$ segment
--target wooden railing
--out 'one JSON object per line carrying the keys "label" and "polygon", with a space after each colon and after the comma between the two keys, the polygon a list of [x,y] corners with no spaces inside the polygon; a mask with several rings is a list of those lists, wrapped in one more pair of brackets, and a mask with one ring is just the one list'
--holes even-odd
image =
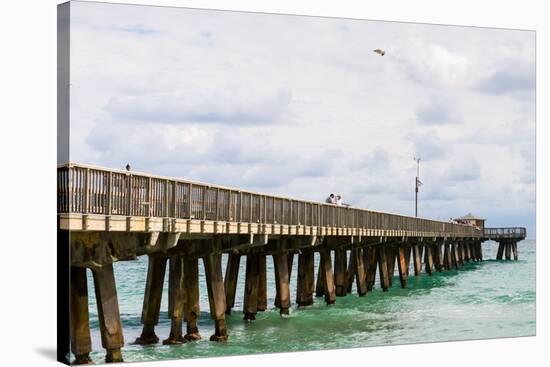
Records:
{"label": "wooden railing", "polygon": [[380,212],[319,202],[305,201],[171,178],[71,163],[58,167],[58,213],[72,213],[193,219],[236,222],[354,228],[412,231],[476,237],[483,237],[483,231],[471,226]]}
{"label": "wooden railing", "polygon": [[512,227],[508,228],[484,228],[484,237],[492,239],[505,238],[520,238],[524,239],[526,236],[526,228],[522,227]]}

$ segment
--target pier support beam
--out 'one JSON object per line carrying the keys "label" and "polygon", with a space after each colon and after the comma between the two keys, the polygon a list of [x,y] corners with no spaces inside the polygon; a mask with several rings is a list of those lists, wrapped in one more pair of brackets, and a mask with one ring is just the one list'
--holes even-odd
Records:
{"label": "pier support beam", "polygon": [[[244,321],[250,321],[255,320],[255,316],[257,312],[258,300],[259,278],[259,259],[257,255],[252,254],[248,254],[246,262],[246,274],[245,278],[244,301],[243,305]],[[273,255],[275,266],[275,273],[276,279],[279,279],[277,271],[277,265],[276,261],[277,255],[281,255],[283,254]],[[284,264],[287,264],[286,260]],[[279,295],[280,297],[280,290]]]}
{"label": "pier support beam", "polygon": [[[505,243],[505,241],[502,241],[502,240],[498,242],[499,246],[498,247],[496,258],[496,260],[502,260],[504,251]],[[476,260],[478,260],[478,256],[476,256]],[[476,242],[476,246],[477,248],[477,244]]]}
{"label": "pier support beam", "polygon": [[515,240],[513,240],[511,245],[512,247],[512,251],[514,260],[518,260],[517,243],[517,241]]}
{"label": "pier support beam", "polygon": [[407,257],[406,252],[407,254],[407,245],[400,245],[397,250],[398,252],[398,267],[401,286],[402,288],[406,288],[407,286],[408,274],[408,269],[409,265]]}
{"label": "pier support beam", "polygon": [[184,278],[184,258],[180,255],[170,257],[169,262],[169,282],[168,305],[168,315],[171,320],[171,329],[169,338],[163,341],[163,344],[168,345],[172,345],[185,343],[187,341],[183,336],[182,329],[182,325],[185,314],[185,308],[187,299]]}
{"label": "pier support beam", "polygon": [[199,283],[198,262],[198,258],[184,257],[184,268],[185,290],[187,299],[185,313],[186,323],[187,321],[185,339],[189,341],[197,340],[201,339],[197,324],[200,313],[199,294]]}
{"label": "pier support beam", "polygon": [[366,281],[367,291],[372,291],[375,281],[377,265],[378,260],[377,257],[377,247],[366,247],[362,249],[365,255],[366,254],[367,261],[365,262],[366,268]]}
{"label": "pier support beam", "polygon": [[424,258],[425,266],[425,272],[429,274],[430,275],[432,275],[433,269],[433,267],[432,246],[428,245],[424,246],[424,252],[425,260]]}
{"label": "pier support beam", "polygon": [[414,273],[416,277],[420,274],[422,266],[421,251],[421,247],[417,244],[412,245],[413,249],[414,269]]}
{"label": "pier support beam", "polygon": [[353,254],[353,250],[351,250],[350,253],[348,264],[346,272],[346,292],[351,294],[352,290],[353,284],[355,277],[355,258]]}
{"label": "pier support beam", "polygon": [[463,255],[463,247],[462,243],[457,243],[456,247],[457,253],[457,263],[461,266],[465,265],[464,264]]}
{"label": "pier support beam", "polygon": [[366,277],[365,266],[363,254],[363,249],[359,248],[356,248],[352,250],[353,257],[354,255],[356,282],[357,292],[359,296],[365,296],[367,292]]}
{"label": "pier support beam", "polygon": [[322,297],[324,294],[324,287],[323,266],[322,255],[320,251],[319,252],[319,256],[320,258],[318,268],[317,278],[315,288],[315,296],[318,297]]}
{"label": "pier support beam", "polygon": [[314,266],[314,251],[304,249],[298,257],[298,271],[297,288],[296,301],[299,307],[309,306],[313,304],[314,280],[315,275]]}
{"label": "pier support beam", "polygon": [[289,264],[288,258],[287,254],[283,253],[278,253],[273,255],[275,275],[276,279],[278,279],[277,284],[278,288],[278,292],[280,300],[280,315],[289,315],[290,303],[289,278],[290,277],[288,268]]}
{"label": "pier support beam", "polygon": [[[347,262],[346,253],[346,249],[340,248],[334,251],[335,255],[334,266],[334,272],[335,294],[338,297],[345,296],[347,293],[346,282]],[[351,250],[353,256],[354,252],[358,251],[356,248]]]}
{"label": "pier support beam", "polygon": [[432,248],[432,255],[435,268],[438,272],[442,272],[443,268],[443,257],[441,253],[441,245],[440,243],[436,243]]}
{"label": "pier support beam", "polygon": [[457,254],[456,243],[453,243],[451,246],[451,266],[458,270],[459,266]]}
{"label": "pier support beam", "polygon": [[226,315],[230,315],[235,303],[235,298],[238,279],[238,275],[240,264],[241,255],[237,253],[229,253],[224,281],[224,286],[226,293]]}
{"label": "pier support beam", "polygon": [[324,291],[325,301],[328,305],[335,303],[335,290],[333,273],[332,268],[332,264],[330,250],[321,249],[320,252],[321,256],[322,270],[322,279],[324,287]]}
{"label": "pier support beam", "polygon": [[396,256],[396,251],[393,245],[386,247],[386,257],[388,265],[387,264],[388,282],[390,288],[393,284],[393,278],[395,270]]}
{"label": "pier support beam", "polygon": [[71,363],[75,365],[88,364],[92,362],[89,355],[91,351],[91,340],[89,322],[88,295],[86,268],[80,267],[70,267],[70,341],[71,351],[75,356],[75,360]]}
{"label": "pier support beam", "polygon": [[109,264],[92,270],[97,303],[98,315],[102,345],[107,350],[105,361],[106,363],[123,362],[121,348],[124,344],[116,287],[113,269],[113,265]]}
{"label": "pier support beam", "polygon": [[226,305],[226,301],[224,285],[221,262],[221,253],[213,253],[203,257],[207,287],[211,317],[215,323],[215,333],[210,337],[210,341],[227,341],[228,337],[225,317]]}
{"label": "pier support beam", "polygon": [[141,321],[143,328],[141,336],[136,339],[134,343],[142,345],[158,343],[159,339],[154,331],[155,327],[158,323],[161,304],[162,292],[164,283],[166,268],[166,264],[167,260],[165,256],[161,254],[153,254],[148,256],[148,267],[145,292],[142,310]]}
{"label": "pier support beam", "polygon": [[[262,312],[267,309],[267,289],[266,266],[266,256],[262,254],[257,256],[260,258],[258,259],[259,263],[259,280],[258,299],[258,303],[257,310]],[[290,268],[289,270],[289,279],[290,277]]]}
{"label": "pier support beam", "polygon": [[505,241],[505,257],[507,261],[511,260],[511,242],[509,241]]}
{"label": "pier support beam", "polygon": [[451,258],[450,248],[450,244],[449,243],[445,243],[444,246],[444,267],[446,270],[450,270],[452,265]]}
{"label": "pier support beam", "polygon": [[386,247],[383,245],[377,247],[378,261],[379,276],[380,280],[381,286],[384,292],[387,292],[390,286],[388,271],[388,262],[386,254]]}

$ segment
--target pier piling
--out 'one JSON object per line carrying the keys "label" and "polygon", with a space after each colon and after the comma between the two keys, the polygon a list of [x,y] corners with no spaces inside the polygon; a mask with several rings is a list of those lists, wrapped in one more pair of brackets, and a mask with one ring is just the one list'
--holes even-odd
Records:
{"label": "pier piling", "polygon": [[367,259],[366,263],[366,281],[367,291],[372,291],[375,281],[377,265],[377,248],[373,246],[371,247],[365,247],[363,250],[366,255]]}
{"label": "pier piling", "polygon": [[226,295],[224,287],[224,282],[222,273],[221,258],[221,253],[215,252],[208,255],[203,258],[209,301],[211,318],[215,323],[215,333],[210,337],[210,341],[227,341],[228,337],[225,317],[226,305]]}
{"label": "pier piling", "polygon": [[201,339],[197,324],[200,313],[199,294],[199,283],[198,262],[198,258],[194,257],[186,257],[184,259],[184,266],[185,290],[187,299],[185,312],[186,326],[186,334],[184,338],[189,341],[197,340]]}
{"label": "pier piling", "polygon": [[424,259],[425,265],[425,272],[430,275],[432,275],[433,269],[433,261],[432,250],[432,246],[428,245],[425,245],[424,247],[425,257],[425,261]]}
{"label": "pier piling", "polygon": [[355,267],[356,282],[357,292],[359,296],[363,296],[367,294],[366,276],[364,258],[363,253],[363,249],[359,248],[355,248],[353,254],[354,255]]}
{"label": "pier piling", "polygon": [[387,292],[390,286],[389,276],[388,271],[388,262],[387,258],[386,253],[387,248],[383,245],[377,247],[379,276],[381,285],[384,292]]}
{"label": "pier piling", "polygon": [[237,286],[241,255],[237,253],[230,253],[228,256],[224,281],[224,286],[226,293],[226,315],[230,315],[235,303],[236,290]]}
{"label": "pier piling", "polygon": [[273,255],[275,275],[276,279],[278,279],[276,283],[278,287],[278,292],[280,300],[279,308],[281,315],[288,315],[290,307],[289,275],[289,271],[288,269],[289,263],[287,254],[283,253],[278,253]]}
{"label": "pier piling", "polygon": [[406,245],[400,245],[398,248],[398,267],[401,286],[402,288],[406,288],[407,287],[407,283],[408,277],[407,270],[409,266],[408,260],[406,255],[407,249],[406,250]]}
{"label": "pier piling", "polygon": [[322,280],[324,288],[323,290],[325,298],[325,302],[329,305],[335,303],[335,293],[334,278],[332,268],[332,264],[330,250],[322,249],[320,251],[321,255],[322,271]]}
{"label": "pier piling", "polygon": [[299,307],[309,306],[313,304],[314,280],[315,273],[314,268],[314,253],[310,250],[302,250],[302,253],[298,257],[298,272],[296,300]]}
{"label": "pier piling", "polygon": [[[246,267],[245,284],[243,308],[244,318],[245,321],[250,321],[254,320],[257,312],[258,300],[259,278],[259,258],[257,255],[249,253],[246,259]],[[273,255],[275,267],[275,277],[280,281],[277,270],[277,261],[276,259],[277,255]],[[280,298],[280,287],[278,287],[279,291],[278,293]],[[287,264],[285,261],[285,269]]]}
{"label": "pier piling", "polygon": [[[335,255],[334,266],[334,272],[335,294],[338,297],[344,296],[347,294],[346,279],[347,265],[346,250],[343,248],[339,248],[334,251]],[[356,251],[357,253],[357,249],[351,249],[351,251],[353,257]]]}
{"label": "pier piling", "polygon": [[171,330],[168,338],[163,341],[163,344],[168,345],[172,345],[185,343],[187,340],[183,337],[182,330],[182,325],[185,314],[185,308],[187,300],[184,278],[184,260],[182,255],[176,255],[169,258],[169,276],[168,311],[168,315],[171,320]]}
{"label": "pier piling", "polygon": [[100,267],[92,269],[94,281],[100,330],[102,345],[106,350],[105,363],[123,362],[121,348],[124,344],[116,287],[112,264],[107,264]]}
{"label": "pier piling", "polygon": [[152,254],[148,256],[148,268],[141,319],[143,326],[142,334],[135,340],[134,344],[139,344],[144,345],[157,343],[159,339],[154,330],[158,323],[160,311],[162,295],[166,269],[167,258],[162,254]]}
{"label": "pier piling", "polygon": [[92,362],[89,355],[91,351],[91,340],[89,324],[88,292],[86,272],[86,268],[82,267],[70,267],[70,341],[71,351],[75,356],[75,360],[71,363],[75,365],[88,364]]}
{"label": "pier piling", "polygon": [[419,245],[415,243],[412,247],[413,247],[414,271],[415,276],[417,276],[420,274],[422,266],[421,251],[421,249]]}

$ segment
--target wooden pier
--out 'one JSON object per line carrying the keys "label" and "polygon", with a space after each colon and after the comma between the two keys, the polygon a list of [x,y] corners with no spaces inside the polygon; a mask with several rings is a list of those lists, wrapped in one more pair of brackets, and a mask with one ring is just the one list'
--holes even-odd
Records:
{"label": "wooden pier", "polygon": [[[351,293],[355,283],[357,295],[363,297],[373,290],[377,273],[384,292],[392,287],[394,271],[398,273],[400,287],[406,287],[410,276],[419,276],[423,267],[427,274],[461,268],[465,263],[483,260],[482,242],[489,239],[498,241],[500,258],[517,259],[517,241],[525,238],[525,228],[483,229],[472,226],[276,196],[171,178],[77,164],[58,166],[58,250],[70,267],[70,349],[75,358],[73,364],[90,363],[91,342],[88,311],[87,270],[91,271],[94,280],[102,345],[106,352],[106,362],[121,362],[124,342],[113,268],[114,263],[148,255],[149,263],[145,285],[142,317],[143,331],[136,344],[154,344],[160,341],[154,330],[159,318],[164,278],[168,266],[168,313],[172,329],[163,344],[181,344],[202,338],[197,323],[200,310],[198,264],[203,260],[211,316],[216,330],[209,340],[221,342],[229,340],[225,316],[234,310],[240,261],[246,261],[244,301],[242,311],[244,320],[254,322],[257,313],[267,309],[266,257],[272,256],[276,288],[275,306],[283,316],[288,314],[294,300],[299,308],[313,304],[314,296],[323,297],[327,305],[337,302],[337,298]],[[290,293],[290,279],[297,282],[295,298]],[[298,262],[298,275],[291,275],[293,261]],[[222,253],[228,256],[226,269],[222,269]],[[319,266],[315,270],[314,253],[320,256]]]}

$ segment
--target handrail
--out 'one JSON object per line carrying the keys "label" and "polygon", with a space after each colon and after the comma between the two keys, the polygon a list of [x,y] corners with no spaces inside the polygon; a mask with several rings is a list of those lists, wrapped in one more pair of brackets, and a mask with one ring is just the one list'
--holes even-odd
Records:
{"label": "handrail", "polygon": [[69,163],[58,166],[58,213],[72,213],[175,218],[274,224],[395,230],[413,231],[479,237],[483,235],[483,231],[473,226],[439,221],[402,215],[312,201],[302,200],[204,183],[142,173],[97,167],[83,164]]}
{"label": "handrail", "polygon": [[526,227],[508,227],[506,228],[484,228],[484,237],[511,237],[526,238]]}

